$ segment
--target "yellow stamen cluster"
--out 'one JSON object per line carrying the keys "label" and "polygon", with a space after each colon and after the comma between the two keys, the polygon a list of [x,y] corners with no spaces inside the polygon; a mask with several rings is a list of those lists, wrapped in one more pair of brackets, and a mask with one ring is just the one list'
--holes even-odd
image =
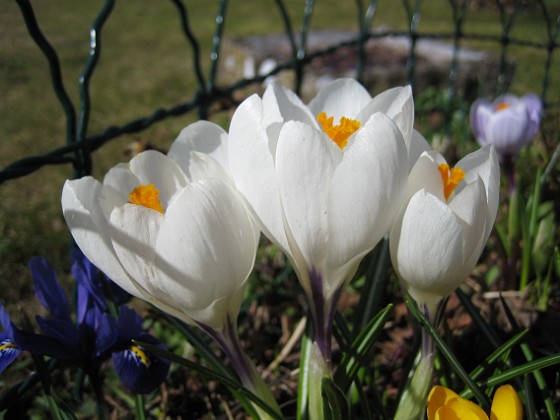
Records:
{"label": "yellow stamen cluster", "polygon": [[140,347],[133,345],[129,348],[141,361],[146,367],[150,367],[151,364],[150,360],[146,354]]}
{"label": "yellow stamen cluster", "polygon": [[321,112],[317,117],[317,119],[325,133],[342,149],[346,146],[348,139],[353,133],[359,129],[361,125],[359,121],[344,117],[341,118],[339,125],[333,125],[333,117],[327,117],[326,112]]}
{"label": "yellow stamen cluster", "polygon": [[146,207],[157,211],[163,214],[164,210],[161,203],[159,199],[159,190],[152,184],[145,185],[141,185],[133,189],[133,190],[129,195],[129,203]]}
{"label": "yellow stamen cluster", "polygon": [[503,102],[501,102],[496,105],[496,111],[501,111],[509,108],[510,107],[507,103]]}
{"label": "yellow stamen cluster", "polygon": [[1,345],[0,346],[0,352],[8,348],[16,348],[16,345],[12,343],[9,342]]}
{"label": "yellow stamen cluster", "polygon": [[443,182],[445,199],[448,200],[451,194],[463,179],[466,173],[460,168],[450,168],[448,164],[439,164],[438,168],[441,174]]}

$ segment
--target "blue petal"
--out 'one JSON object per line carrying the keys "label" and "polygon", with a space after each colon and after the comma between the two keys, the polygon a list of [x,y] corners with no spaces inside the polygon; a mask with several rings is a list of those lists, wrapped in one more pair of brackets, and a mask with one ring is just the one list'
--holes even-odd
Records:
{"label": "blue petal", "polygon": [[137,338],[144,333],[142,327],[142,320],[134,310],[125,306],[119,307],[119,315],[117,327],[117,333],[120,341],[128,342],[133,339]]}
{"label": "blue petal", "polygon": [[6,337],[1,337],[4,333],[4,332],[0,335],[0,374],[4,371],[6,367],[12,363],[19,355],[21,351],[12,340]]}
{"label": "blue petal", "polygon": [[27,332],[14,328],[13,333],[13,341],[20,350],[28,351],[35,354],[46,355],[56,358],[67,360],[75,360],[76,356],[75,350],[70,348],[66,345],[61,343],[58,339],[49,336],[36,334]]}
{"label": "blue petal", "polygon": [[0,323],[3,327],[3,331],[2,334],[4,334],[8,337],[12,337],[12,325],[9,314],[7,313],[2,305],[0,305]]}
{"label": "blue petal", "polygon": [[[112,358],[115,370],[121,381],[133,392],[137,394],[145,394],[150,392],[157,388],[165,379],[168,373],[170,364],[169,360],[150,353],[138,346],[130,345],[124,350],[113,353]],[[165,347],[157,340],[148,334],[144,334],[138,338],[143,341],[152,343],[163,349]]]}
{"label": "blue petal", "polygon": [[41,303],[49,312],[54,318],[70,320],[70,311],[67,297],[58,283],[55,270],[45,257],[33,257],[29,263],[33,278],[35,291],[37,297]]}
{"label": "blue petal", "polygon": [[81,250],[78,249],[73,252],[73,260],[72,273],[78,284],[87,289],[95,301],[102,309],[106,310],[106,298],[112,299],[115,303],[119,305],[130,299],[132,296],[125,291],[108,278],[84,256]]}
{"label": "blue petal", "polygon": [[99,323],[96,330],[97,334],[95,347],[96,347],[98,356],[108,351],[115,346],[117,338],[117,320],[108,314],[103,314],[100,319]]}
{"label": "blue petal", "polygon": [[100,308],[106,310],[106,303],[104,297],[102,285],[99,278],[99,271],[84,255],[81,250],[78,249],[73,252],[73,258],[72,273],[78,284],[91,295],[91,297]]}
{"label": "blue petal", "polygon": [[54,350],[55,354],[47,353],[41,353],[40,349],[34,351],[36,352],[54,357],[65,359],[76,360],[80,359],[80,339],[79,332],[74,324],[67,320],[53,319],[45,319],[38,316],[35,318],[41,330],[45,335],[59,343],[59,345],[54,347],[50,351]]}

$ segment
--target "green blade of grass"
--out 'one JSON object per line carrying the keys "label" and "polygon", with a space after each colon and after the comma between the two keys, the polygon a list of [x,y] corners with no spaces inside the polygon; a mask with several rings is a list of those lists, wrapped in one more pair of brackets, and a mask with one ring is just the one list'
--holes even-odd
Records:
{"label": "green blade of grass", "polygon": [[[532,362],[526,363],[507,370],[495,375],[480,384],[490,387],[500,385],[517,377],[534,372],[534,371],[546,368],[560,363],[560,353],[559,353],[537,359]],[[459,395],[464,398],[471,398],[474,394],[472,389],[468,389]]]}
{"label": "green blade of grass", "polygon": [[438,332],[421,312],[414,301],[407,294],[406,303],[409,310],[414,317],[426,331],[430,334],[441,353],[446,359],[454,371],[470,390],[486,412],[490,412],[490,402],[488,398],[477,384],[472,380],[441,337]]}
{"label": "green blade of grass", "polygon": [[475,380],[490,367],[507,352],[508,352],[523,339],[528,332],[528,330],[523,330],[510,339],[485,359],[484,363],[475,368],[469,375],[473,380]]}
{"label": "green blade of grass", "polygon": [[389,304],[374,317],[354,340],[349,348],[344,355],[340,365],[335,374],[334,381],[343,391],[347,392],[358,370],[361,366],[364,358],[381,331],[391,313],[394,306],[393,304]]}
{"label": "green blade of grass", "polygon": [[244,407],[252,416],[256,415],[253,407],[247,402],[249,400],[257,405],[261,408],[274,419],[281,419],[276,412],[257,396],[243,386],[240,382],[228,375],[223,375],[222,373],[205,367],[152,344],[140,341],[133,340],[133,342],[152,353],[159,355],[166,358],[171,361],[191,369],[199,373],[208,379],[215,380],[226,386]]}
{"label": "green blade of grass", "polygon": [[[302,338],[301,345],[300,369],[299,374],[297,398],[297,420],[307,420],[308,416],[309,383],[309,372],[310,360],[312,356],[312,351],[313,345],[308,331],[307,331]],[[310,323],[308,320],[308,329],[310,328]]]}

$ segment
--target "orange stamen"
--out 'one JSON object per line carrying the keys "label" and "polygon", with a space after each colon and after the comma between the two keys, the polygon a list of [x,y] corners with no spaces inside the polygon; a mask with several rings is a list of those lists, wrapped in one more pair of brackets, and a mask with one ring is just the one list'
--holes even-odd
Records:
{"label": "orange stamen", "polygon": [[333,117],[327,117],[326,112],[321,112],[317,117],[317,119],[325,133],[342,149],[346,146],[348,139],[353,133],[359,129],[361,125],[359,121],[344,117],[341,118],[339,125],[333,125]]}
{"label": "orange stamen", "polygon": [[501,102],[496,105],[496,110],[497,112],[510,108],[510,107],[507,103],[503,102]]}
{"label": "orange stamen", "polygon": [[444,195],[446,200],[448,200],[451,194],[463,179],[466,173],[460,168],[452,168],[451,170],[448,164],[439,164],[438,167],[442,177],[444,188]]}
{"label": "orange stamen", "polygon": [[135,188],[129,195],[129,203],[146,207],[157,211],[163,214],[164,210],[161,203],[159,199],[159,191],[152,183],[147,185],[141,185]]}

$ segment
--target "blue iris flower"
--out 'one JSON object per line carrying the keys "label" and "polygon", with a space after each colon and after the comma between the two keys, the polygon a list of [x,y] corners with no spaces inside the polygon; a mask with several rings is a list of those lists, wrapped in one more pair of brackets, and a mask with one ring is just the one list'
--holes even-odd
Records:
{"label": "blue iris flower", "polygon": [[49,313],[48,319],[37,315],[36,319],[42,334],[35,334],[24,332],[14,327],[5,311],[1,308],[0,317],[4,329],[0,336],[4,345],[0,344],[0,372],[15,359],[21,350],[44,355],[76,364],[89,374],[97,374],[102,362],[111,356],[117,374],[124,384],[136,393],[148,393],[157,387],[165,378],[168,372],[170,363],[167,359],[151,354],[133,343],[133,339],[150,343],[164,349],[161,342],[142,330],[140,317],[130,308],[120,307],[118,320],[110,315],[105,297],[107,290],[117,304],[127,300],[130,296],[111,281],[102,278],[98,269],[78,250],[73,255],[72,272],[76,281],[76,322],[72,320],[69,302],[63,290],[58,283],[55,271],[51,264],[44,257],[34,257],[28,263],[32,273],[36,296]]}
{"label": "blue iris flower", "polygon": [[115,331],[115,334],[107,334],[99,337],[98,345],[102,351],[106,348],[112,349],[112,359],[115,370],[121,381],[133,392],[139,394],[149,393],[163,382],[168,373],[170,364],[169,360],[151,353],[132,341],[135,340],[152,344],[162,349],[166,349],[157,339],[143,331],[141,318],[132,309],[122,306],[119,310],[119,315],[118,319],[109,316],[103,317],[103,331]]}
{"label": "blue iris flower", "polygon": [[4,309],[2,305],[0,305],[0,323],[3,327],[3,330],[0,334],[0,373],[20,355],[21,349],[16,345],[14,337],[14,331],[15,327],[12,323],[8,314]]}

